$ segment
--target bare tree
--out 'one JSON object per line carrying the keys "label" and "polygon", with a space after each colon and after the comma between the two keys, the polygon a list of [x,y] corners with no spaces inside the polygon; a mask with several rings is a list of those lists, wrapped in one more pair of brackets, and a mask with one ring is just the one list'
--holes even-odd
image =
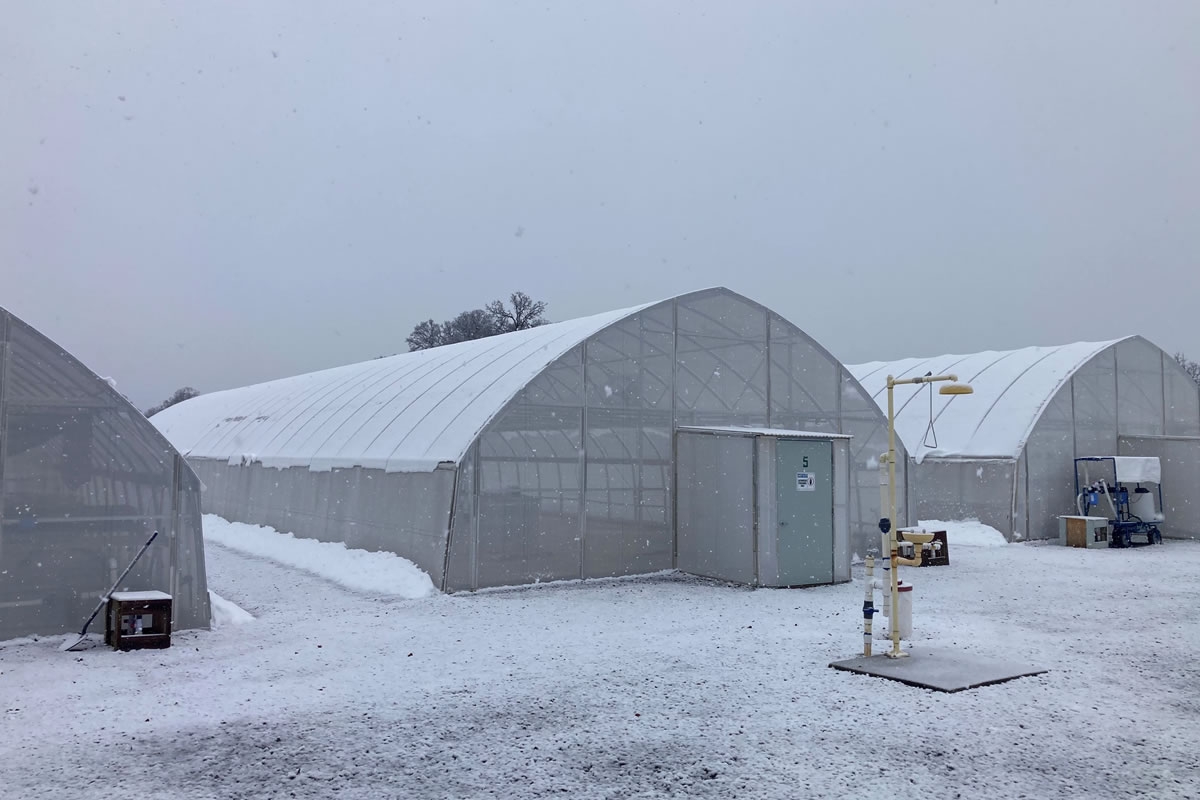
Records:
{"label": "bare tree", "polygon": [[511,309],[500,300],[493,301],[485,307],[494,320],[498,333],[510,332],[528,329],[546,324],[544,315],[547,305],[544,301],[535,301],[525,293],[517,291],[510,296]]}
{"label": "bare tree", "polygon": [[443,338],[443,327],[430,318],[416,325],[406,340],[410,351],[423,350],[439,346],[444,343]]}
{"label": "bare tree", "polygon": [[1174,356],[1175,359],[1187,374],[1198,384],[1200,384],[1200,362],[1189,360],[1183,352],[1177,352]]}
{"label": "bare tree", "polygon": [[184,387],[177,390],[168,398],[161,403],[145,411],[145,416],[150,417],[174,405],[198,396],[200,393],[192,387]]}
{"label": "bare tree", "polygon": [[442,344],[449,344],[486,338],[499,333],[491,316],[488,312],[482,309],[476,309],[469,311],[465,311],[443,325],[443,331]]}

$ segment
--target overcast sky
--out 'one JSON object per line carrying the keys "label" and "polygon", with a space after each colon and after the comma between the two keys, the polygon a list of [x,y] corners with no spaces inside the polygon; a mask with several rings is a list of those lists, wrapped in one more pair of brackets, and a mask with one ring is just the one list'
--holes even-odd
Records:
{"label": "overcast sky", "polygon": [[6,1],[0,31],[0,302],[70,350],[144,408],[185,383],[208,391],[404,351],[404,338],[420,318],[444,318],[520,289],[549,302],[553,320],[589,314],[725,284],[780,311],[847,362],[1143,334],[1164,348],[1200,355],[1200,2],[691,3],[674,2],[293,2],[61,3]]}

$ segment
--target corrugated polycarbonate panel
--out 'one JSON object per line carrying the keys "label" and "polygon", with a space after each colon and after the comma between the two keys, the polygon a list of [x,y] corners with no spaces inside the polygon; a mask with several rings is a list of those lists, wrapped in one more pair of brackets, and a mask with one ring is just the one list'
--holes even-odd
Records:
{"label": "corrugated polycarbonate panel", "polygon": [[628,309],[523,331],[356,364],[252,386],[204,395],[155,415],[154,422],[189,457],[253,461],[276,467],[302,466],[322,470],[358,466],[395,471],[429,471],[442,462],[457,463],[481,430],[544,368],[592,334],[638,310]]}
{"label": "corrugated polycarbonate panel", "polygon": [[1019,350],[941,356],[848,366],[886,415],[887,405],[886,379],[889,374],[898,379],[952,373],[975,389],[972,395],[945,396],[937,394],[937,386],[933,387],[932,404],[937,446],[926,435],[930,418],[930,386],[898,386],[893,390],[897,432],[913,458],[919,462],[925,457],[1017,457],[1037,421],[1042,408],[1082,365],[1115,342],[1080,343],[1051,347],[1032,347]]}
{"label": "corrugated polycarbonate panel", "polygon": [[690,573],[748,584],[755,582],[754,511],[754,437],[748,437],[680,433],[678,437],[678,521],[677,568]]}
{"label": "corrugated polycarbonate panel", "polygon": [[1123,435],[1162,435],[1164,419],[1162,358],[1164,354],[1160,349],[1142,339],[1134,338],[1120,342],[1115,348],[1118,380],[1117,397],[1117,419],[1119,432]]}

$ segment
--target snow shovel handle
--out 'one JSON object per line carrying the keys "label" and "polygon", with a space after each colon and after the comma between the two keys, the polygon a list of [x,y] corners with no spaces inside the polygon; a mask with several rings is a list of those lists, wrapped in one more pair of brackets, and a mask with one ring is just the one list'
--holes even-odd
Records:
{"label": "snow shovel handle", "polygon": [[155,530],[130,563],[114,583],[110,589],[100,600],[98,604],[83,626],[80,633],[81,637],[85,636],[90,625],[100,611],[108,600],[110,595],[115,592],[123,580],[133,568],[158,535],[158,531]]}

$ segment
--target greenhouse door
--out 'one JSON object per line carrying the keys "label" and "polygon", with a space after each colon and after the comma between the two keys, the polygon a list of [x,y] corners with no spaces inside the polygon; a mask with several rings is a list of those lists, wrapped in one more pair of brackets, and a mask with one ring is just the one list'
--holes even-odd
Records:
{"label": "greenhouse door", "polygon": [[779,575],[778,586],[795,586],[833,583],[834,552],[832,443],[828,441],[780,440],[777,444],[776,462],[777,544]]}

